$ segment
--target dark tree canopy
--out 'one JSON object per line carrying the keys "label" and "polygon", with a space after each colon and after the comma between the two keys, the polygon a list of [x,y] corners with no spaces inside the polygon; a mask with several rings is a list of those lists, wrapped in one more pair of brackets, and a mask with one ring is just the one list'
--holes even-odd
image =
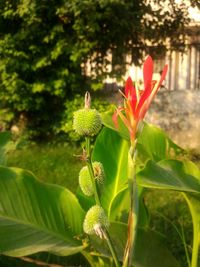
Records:
{"label": "dark tree canopy", "polygon": [[[95,83],[107,74],[107,66],[110,62],[113,68],[110,75],[120,75],[125,71],[126,59],[125,55],[129,53],[132,62],[139,63],[143,56],[144,51],[149,52],[148,44],[156,46],[159,52],[165,50],[165,45],[166,40],[175,48],[184,41],[184,33],[185,27],[189,21],[187,14],[187,9],[184,4],[176,5],[175,0],[163,1],[155,0],[151,1],[137,0],[66,0],[0,0],[0,105],[9,109],[17,116],[21,113],[26,114],[30,123],[35,127],[42,127],[49,124],[49,130],[55,122],[59,120],[64,109],[66,100],[75,93],[79,92],[89,86],[95,87]],[[90,77],[85,76],[84,66],[86,62],[90,62],[95,75]],[[112,63],[108,59],[108,53],[112,53]],[[193,6],[197,3],[193,0]]]}

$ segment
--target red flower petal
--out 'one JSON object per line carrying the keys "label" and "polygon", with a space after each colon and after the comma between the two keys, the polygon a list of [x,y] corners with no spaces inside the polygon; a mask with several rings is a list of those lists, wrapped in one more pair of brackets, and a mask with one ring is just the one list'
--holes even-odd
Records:
{"label": "red flower petal", "polygon": [[153,61],[151,57],[152,56],[148,56],[145,61],[143,65],[143,75],[144,87],[144,91],[149,90],[147,91],[151,91],[151,84],[153,73]]}
{"label": "red flower petal", "polygon": [[136,90],[134,86],[133,82],[130,76],[129,76],[127,80],[126,79],[125,90],[125,95],[129,102],[130,102],[131,106],[131,107],[133,111],[134,112],[136,108],[137,99]]}
{"label": "red flower petal", "polygon": [[154,97],[161,85],[166,76],[168,68],[168,64],[167,66],[166,64],[161,75],[160,81],[156,84],[147,100],[144,104],[139,112],[139,115],[138,116],[140,120],[143,119],[152,101]]}
{"label": "red flower petal", "polygon": [[129,95],[131,95],[134,90],[133,82],[130,76],[129,76],[126,81],[125,86],[125,95],[127,99]]}
{"label": "red flower petal", "polygon": [[152,91],[148,100],[149,103],[150,101],[149,105],[150,104],[154,97],[161,85],[166,76],[168,70],[168,66],[167,63],[164,67],[163,71],[161,75],[161,77],[159,83],[156,84],[158,85],[155,85]]}
{"label": "red flower petal", "polygon": [[118,128],[118,120],[119,112],[120,112],[125,109],[122,107],[118,107],[114,113],[112,117],[112,119],[114,123],[116,128]]}
{"label": "red flower petal", "polygon": [[143,67],[143,72],[144,86],[144,90],[140,98],[140,100],[137,107],[136,115],[137,117],[139,113],[142,106],[145,101],[149,96],[151,93],[152,86],[151,81],[152,83],[153,69],[153,61],[151,57],[149,56],[148,56],[145,61]]}

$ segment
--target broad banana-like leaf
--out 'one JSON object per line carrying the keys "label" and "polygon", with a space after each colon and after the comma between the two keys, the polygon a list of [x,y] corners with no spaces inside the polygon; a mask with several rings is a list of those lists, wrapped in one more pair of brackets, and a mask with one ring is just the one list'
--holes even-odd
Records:
{"label": "broad banana-like leaf", "polygon": [[78,237],[82,234],[82,225],[85,213],[80,206],[76,197],[68,190],[60,186],[46,184],[36,179],[31,173],[21,169],[13,168],[0,167],[0,253],[11,256],[21,256],[31,254],[42,251],[47,251],[61,256],[73,254],[82,250],[83,246]]}
{"label": "broad banana-like leaf", "polygon": [[151,159],[157,162],[158,161],[165,159],[174,158],[180,154],[184,154],[184,150],[174,143],[167,135],[164,131],[157,127],[151,124],[148,124],[144,122],[143,128],[141,132],[138,136],[137,149],[138,156],[144,160]]}
{"label": "broad banana-like leaf", "polygon": [[195,266],[199,267],[200,265],[199,251],[200,243],[200,194],[193,194],[185,193],[183,194],[185,198],[191,213],[193,224],[193,249],[191,262],[191,266]]}
{"label": "broad banana-like leaf", "polygon": [[116,127],[112,119],[112,116],[114,112],[115,111],[111,112],[110,111],[108,112],[101,113],[102,121],[103,121],[103,125],[110,129],[111,129],[118,132],[121,137],[128,141],[130,138],[129,132],[128,130],[120,118],[118,120],[118,129],[116,129]]}
{"label": "broad banana-like leaf", "polygon": [[[115,132],[107,128],[104,128],[99,135],[96,141],[93,153],[93,161],[99,161],[103,164],[105,171],[105,178],[103,191],[101,197],[101,202],[103,207],[107,212],[109,217],[111,216],[111,212],[112,206],[116,196],[121,192],[123,192],[127,187],[127,162],[128,152],[129,146],[127,141],[123,139]],[[118,216],[120,216],[120,212],[122,212],[121,207],[119,207]],[[121,198],[120,201],[124,201]],[[124,195],[125,199],[127,197]]]}
{"label": "broad banana-like leaf", "polygon": [[[137,233],[134,251],[133,258],[133,267],[141,267],[145,266],[150,267],[181,267],[177,261],[165,245],[164,240],[159,234],[153,231],[146,228],[139,228]],[[122,262],[124,249],[126,244],[127,236],[127,225],[119,222],[113,222],[110,226],[109,232],[114,246],[118,256]],[[92,235],[91,241],[95,249],[100,252],[104,255],[110,256],[109,250],[105,241],[99,239]]]}
{"label": "broad banana-like leaf", "polygon": [[[155,161],[158,161],[172,157],[175,157],[180,154],[184,153],[184,150],[174,143],[167,135],[164,131],[154,125],[143,122],[143,126],[140,132],[137,137],[138,141],[137,142],[137,146],[138,156],[144,161],[151,159]],[[102,114],[103,124],[107,127],[113,130],[118,132],[121,137],[128,141],[130,138],[129,133],[127,129],[119,117],[118,122],[118,128],[117,130],[112,120],[112,113],[107,112]]]}
{"label": "broad banana-like leaf", "polygon": [[83,256],[86,258],[91,267],[115,267],[114,260],[113,261],[112,257],[108,257],[107,255],[105,256],[99,253],[91,253],[88,251],[82,251]]}
{"label": "broad banana-like leaf", "polygon": [[157,163],[151,161],[147,162],[145,168],[137,174],[137,179],[139,184],[145,187],[155,188],[162,189],[174,190],[183,192],[183,194],[188,204],[191,213],[193,224],[193,246],[191,266],[200,266],[200,261],[198,255],[200,243],[200,180],[200,170],[195,164],[190,161],[164,160]]}
{"label": "broad banana-like leaf", "polygon": [[[105,170],[106,178],[105,176],[104,186],[101,197],[101,201],[103,208],[107,211],[109,219],[112,221],[118,220],[119,221],[127,222],[127,218],[130,205],[130,194],[128,189],[127,170],[127,163],[129,146],[128,142],[119,136],[117,132],[107,128],[104,128],[97,138],[94,149],[93,154],[93,161],[100,161],[103,165]],[[142,201],[142,192],[141,187],[139,191],[140,203],[140,214],[142,214],[139,219],[141,225],[145,225],[147,221],[147,216],[145,216],[146,213],[144,205]],[[79,193],[79,199],[88,207],[91,203],[90,199],[82,197],[84,196]]]}
{"label": "broad banana-like leaf", "polygon": [[[129,195],[127,195],[127,162],[129,146],[129,143],[119,136],[117,132],[112,130],[108,128],[104,128],[97,138],[94,149],[93,156],[93,160],[101,161],[105,169],[106,175],[103,193],[101,199],[104,209],[106,209],[111,220],[116,220],[117,217],[123,217],[125,210],[129,210],[130,205],[129,200]],[[138,141],[138,156],[141,158],[145,158],[143,164],[145,164],[145,160],[149,159],[158,160],[169,157],[171,148],[175,150],[173,151],[178,151],[179,149],[172,141],[168,140],[165,134],[159,129],[149,125],[145,124],[141,135]],[[150,142],[147,137],[147,136],[150,137]]]}
{"label": "broad banana-like leaf", "polygon": [[168,160],[164,160],[157,163],[153,162],[154,161],[149,160],[146,165],[144,169],[137,173],[137,180],[140,185],[144,187],[156,188],[161,189],[168,189],[175,190],[183,192],[196,193],[200,193],[200,171],[196,165],[190,161]]}

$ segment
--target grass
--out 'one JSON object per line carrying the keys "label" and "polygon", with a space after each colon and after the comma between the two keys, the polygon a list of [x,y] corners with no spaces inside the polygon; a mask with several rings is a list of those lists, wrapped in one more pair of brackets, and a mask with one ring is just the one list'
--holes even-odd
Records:
{"label": "grass", "polygon": [[[68,144],[55,146],[51,145],[31,145],[15,151],[8,156],[8,165],[22,168],[30,170],[40,179],[46,182],[59,184],[68,188],[73,192],[75,192],[78,184],[78,174],[83,164],[73,155],[81,154],[81,150],[74,146]],[[165,237],[165,241],[176,258],[181,262],[181,267],[188,267],[184,247],[183,237],[184,237],[187,249],[191,254],[192,228],[192,224],[190,215],[186,204],[181,194],[176,192],[153,190],[147,190],[145,196],[145,202],[148,208],[150,216],[150,220],[149,223],[151,228],[161,233]],[[61,259],[59,257],[51,256],[47,253],[43,253],[42,256],[44,261],[49,261],[66,266],[86,266],[86,264],[81,256],[65,257]],[[36,265],[32,263],[24,263],[18,259],[13,259],[2,256],[0,258],[0,267],[9,267],[13,266],[20,267],[31,267]],[[192,157],[199,165],[200,161],[199,156],[196,154]]]}
{"label": "grass", "polygon": [[78,184],[78,175],[80,168],[84,164],[75,156],[81,154],[81,150],[74,146],[70,146],[68,143],[63,145],[54,146],[52,145],[32,145],[13,152],[9,154],[7,163],[9,167],[13,166],[30,170],[41,180],[45,182],[57,184],[64,186],[75,192]]}
{"label": "grass", "polygon": [[182,267],[188,267],[186,254],[185,250],[185,246],[190,257],[191,256],[192,248],[192,221],[190,213],[187,205],[182,194],[178,192],[169,191],[165,190],[147,190],[145,197],[145,202],[148,209],[149,215],[150,213],[149,224],[150,228],[160,233],[164,236],[165,243],[169,249],[176,258]]}

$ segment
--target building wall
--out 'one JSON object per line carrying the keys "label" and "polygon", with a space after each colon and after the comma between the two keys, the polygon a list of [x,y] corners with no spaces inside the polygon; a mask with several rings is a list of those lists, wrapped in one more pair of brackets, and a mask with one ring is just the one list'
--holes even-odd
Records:
{"label": "building wall", "polygon": [[[164,59],[162,58],[154,60],[154,79],[158,79],[163,68],[166,62],[169,66],[168,73],[164,83],[165,87],[170,90],[183,90],[187,89],[196,90],[200,90],[200,48],[196,45],[190,45],[185,53],[174,51],[169,51]],[[142,80],[142,73],[141,69],[132,65],[126,75],[126,76],[130,75],[134,81]]]}
{"label": "building wall", "polygon": [[185,54],[178,52],[172,52],[166,57],[166,61],[168,58],[169,64],[169,72],[167,78],[167,82],[166,87],[170,90],[178,89],[180,90],[187,89],[196,90],[200,89],[199,75],[200,71],[200,51],[198,47],[194,45],[190,45]]}

